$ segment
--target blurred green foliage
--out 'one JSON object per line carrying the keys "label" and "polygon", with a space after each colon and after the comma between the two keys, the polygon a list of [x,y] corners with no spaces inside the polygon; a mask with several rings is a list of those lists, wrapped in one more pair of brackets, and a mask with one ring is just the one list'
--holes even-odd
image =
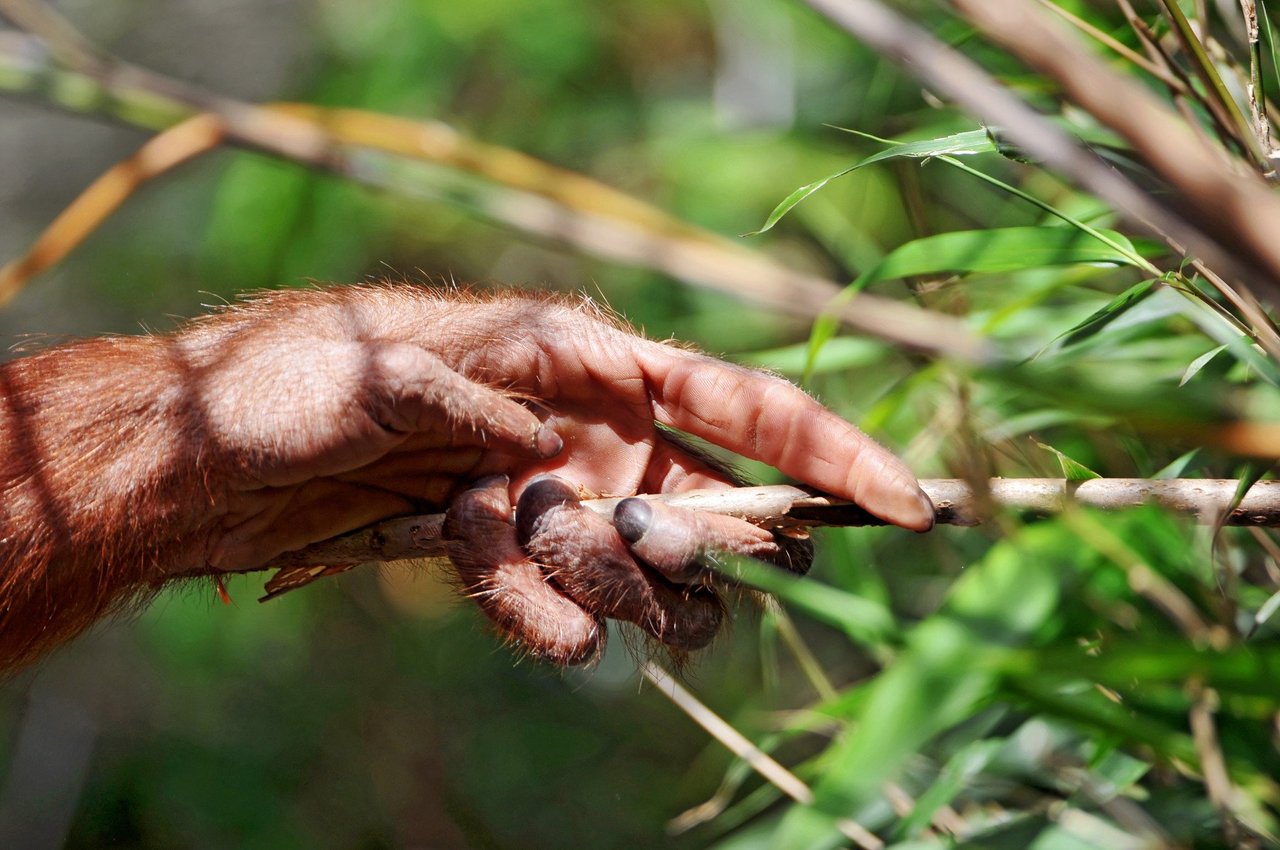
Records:
{"label": "blurred green foliage", "polygon": [[[81,642],[0,693],[8,800],[31,783],[73,796],[69,807],[46,802],[25,814],[36,825],[70,811],[69,847],[820,847],[846,844],[837,821],[851,816],[895,847],[1115,847],[1267,845],[1280,830],[1278,547],[1273,533],[1210,529],[1148,509],[1037,520],[1008,515],[984,529],[940,529],[921,537],[884,529],[826,532],[812,582],[757,575],[797,616],[741,609],[737,627],[685,674],[699,696],[812,785],[814,806],[789,805],[640,680],[619,639],[596,671],[564,673],[516,662],[437,578],[357,571],[258,609],[256,579],[231,582],[235,606],[221,607],[206,587],[166,596],[132,624]],[[765,3],[372,0],[307,4],[308,38],[281,98],[441,119],[473,135],[596,177],[727,236],[756,230],[781,211],[757,245],[793,263],[958,316],[998,343],[1014,365],[978,371],[776,316],[642,272],[583,258],[484,223],[461,208],[380,194],[251,153],[218,153],[145,191],[70,264],[95,286],[84,298],[159,324],[164,311],[258,287],[398,274],[588,291],[657,336],[673,335],[803,380],[828,404],[902,452],[920,476],[1059,475],[1070,462],[1106,476],[1256,476],[1265,472],[1196,439],[1223,416],[1275,417],[1277,368],[1246,343],[1213,294],[1155,247],[1123,233],[1105,209],[1034,165],[1004,156],[969,119],[936,103],[890,65],[796,7]],[[978,43],[929,3],[919,5],[937,32],[973,51],[1023,93],[1057,112],[1046,84]],[[665,821],[714,794],[723,779],[727,797],[705,824],[668,836]],[[1084,3],[1061,3],[1135,47],[1119,16]],[[1211,799],[1203,780],[1205,752],[1221,752],[1229,797]],[[826,124],[917,144],[910,160]],[[88,727],[82,767],[48,743]],[[726,56],[755,47],[761,74],[737,80]],[[1217,740],[1209,748],[1192,733],[1192,716],[1209,716]],[[784,209],[778,204],[818,180],[849,170]],[[975,143],[960,151],[930,143],[959,133]],[[1075,132],[1092,139],[1098,132],[1077,114]]]}

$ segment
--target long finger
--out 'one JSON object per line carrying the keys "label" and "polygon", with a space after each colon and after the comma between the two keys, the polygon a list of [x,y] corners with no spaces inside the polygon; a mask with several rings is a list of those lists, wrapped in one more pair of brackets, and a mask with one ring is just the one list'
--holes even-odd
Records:
{"label": "long finger", "polygon": [[656,420],[770,465],[799,480],[855,502],[882,519],[913,530],[926,531],[934,525],[934,507],[903,463],[852,425],[785,380],[656,343],[637,341],[637,357],[649,386]]}

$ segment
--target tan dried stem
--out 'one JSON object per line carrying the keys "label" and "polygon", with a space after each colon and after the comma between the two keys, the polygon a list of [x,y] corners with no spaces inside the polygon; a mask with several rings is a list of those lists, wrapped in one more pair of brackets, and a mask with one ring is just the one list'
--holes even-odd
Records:
{"label": "tan dried stem", "polygon": [[[849,304],[832,305],[842,285],[814,273],[790,269],[762,253],[688,223],[598,181],[540,161],[523,153],[473,140],[440,122],[408,120],[356,110],[332,110],[300,104],[256,105],[238,101],[88,51],[85,41],[44,5],[30,0],[0,0],[0,11],[39,35],[37,43],[0,39],[1,65],[8,73],[0,76],[6,88],[48,95],[47,77],[62,74],[102,95],[77,99],[72,108],[130,122],[144,114],[162,129],[198,114],[215,121],[220,140],[340,174],[347,179],[410,195],[415,184],[400,171],[387,170],[398,161],[425,162],[481,177],[495,190],[487,197],[469,199],[483,215],[513,228],[615,262],[649,268],[689,284],[741,298],[785,314],[810,319],[832,312],[850,328],[906,347],[980,363],[992,361],[996,353],[959,320],[896,300],[861,294]],[[41,244],[58,243],[61,255],[86,234],[69,227],[41,238]],[[41,267],[27,257],[7,267],[7,291],[12,292],[26,280],[16,272]],[[42,66],[40,45],[49,43],[60,66]],[[148,111],[112,109],[112,104],[146,102]],[[182,154],[188,158],[205,150],[194,144]],[[415,188],[430,195],[432,187],[419,179]],[[114,173],[103,178],[119,186]]]}
{"label": "tan dried stem", "polygon": [[[961,479],[926,479],[920,483],[935,505],[938,523],[965,526],[979,525],[995,511],[1014,511],[1045,515],[1059,512],[1068,506],[1084,506],[1106,510],[1119,510],[1151,504],[1194,517],[1202,523],[1253,526],[1280,526],[1280,481],[1258,481],[1237,501],[1238,481],[1198,479],[1100,479],[1078,482],[1061,479],[996,479],[980,490]],[[441,537],[444,515],[435,514],[389,520],[282,556],[259,568],[278,570],[266,587],[268,599],[362,563],[444,557],[445,549]],[[691,509],[733,515],[768,528],[884,525],[882,521],[848,502],[789,484],[639,496]],[[585,507],[610,517],[620,498],[585,500]]]}
{"label": "tan dried stem", "polygon": [[1133,79],[1110,68],[1069,33],[1054,24],[1029,0],[1007,0],[1000,4],[971,0],[951,0],[951,4],[984,34],[1033,69],[1055,80],[1067,97],[1125,139],[1137,153],[1177,194],[1176,210],[1220,246],[1238,254],[1261,275],[1275,297],[1280,285],[1280,243],[1274,237],[1280,230],[1280,202],[1258,175],[1226,157],[1223,151],[1205,142],[1187,123]]}

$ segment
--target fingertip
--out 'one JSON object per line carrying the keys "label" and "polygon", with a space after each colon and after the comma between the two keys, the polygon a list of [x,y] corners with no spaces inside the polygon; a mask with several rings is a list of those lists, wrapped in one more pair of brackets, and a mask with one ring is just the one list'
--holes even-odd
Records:
{"label": "fingertip", "polygon": [[640,540],[649,529],[653,516],[653,507],[644,500],[635,498],[628,498],[618,502],[613,515],[613,525],[621,537],[629,543],[634,543]]}
{"label": "fingertip", "polygon": [[556,457],[564,449],[564,441],[548,423],[543,423],[536,433],[534,439],[535,450],[542,459],[550,459]]}
{"label": "fingertip", "polygon": [[870,444],[875,451],[862,455],[850,471],[847,490],[853,501],[876,516],[894,525],[920,533],[931,531],[936,521],[936,510],[929,496],[924,492],[916,478],[900,460],[877,445]]}
{"label": "fingertip", "polygon": [[525,488],[518,501],[516,511],[516,522],[518,539],[522,545],[526,545],[533,537],[537,530],[537,522],[546,511],[566,503],[578,501],[578,493],[575,487],[563,479],[552,474],[543,474],[532,479]]}
{"label": "fingertip", "polygon": [[921,533],[930,531],[936,523],[936,509],[928,495],[915,484],[902,487],[901,493],[894,508],[893,516],[888,517],[901,527]]}

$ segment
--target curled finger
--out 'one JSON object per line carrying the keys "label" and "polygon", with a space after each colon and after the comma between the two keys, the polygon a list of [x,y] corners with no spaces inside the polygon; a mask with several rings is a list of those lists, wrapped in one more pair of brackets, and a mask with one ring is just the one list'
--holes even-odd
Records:
{"label": "curled finger", "polygon": [[600,618],[579,606],[549,582],[540,568],[526,557],[517,540],[505,476],[491,476],[456,498],[447,513],[443,533],[450,559],[467,596],[473,598],[503,636],[515,641],[534,656],[565,666],[591,662],[601,654],[606,633]]}
{"label": "curled finger", "polygon": [[533,559],[539,562],[560,588],[586,611],[634,623],[649,635],[677,651],[696,650],[709,644],[719,629],[725,612],[719,598],[712,589],[700,586],[678,586],[641,567],[609,520],[580,505],[575,488],[563,479],[547,475],[532,482],[520,498],[517,510],[517,537]]}
{"label": "curled finger", "polygon": [[531,411],[511,397],[495,389],[473,381],[455,371],[438,357],[418,346],[406,343],[380,342],[365,344],[365,388],[377,420],[386,427],[408,433],[429,430],[441,417],[453,427],[470,429],[484,440],[500,442],[528,457],[553,458],[564,447],[561,438]]}

